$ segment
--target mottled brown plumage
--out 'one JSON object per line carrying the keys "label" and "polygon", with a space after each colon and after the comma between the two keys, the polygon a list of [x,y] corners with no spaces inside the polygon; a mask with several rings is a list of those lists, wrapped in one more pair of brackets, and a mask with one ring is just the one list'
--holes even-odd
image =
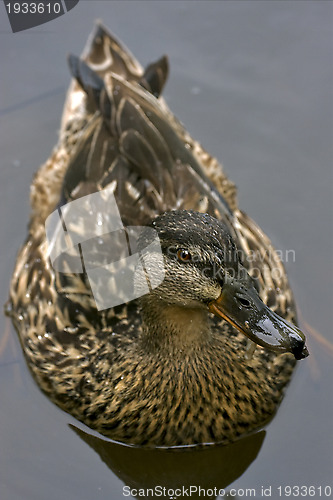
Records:
{"label": "mottled brown plumage", "polygon": [[[143,70],[134,57],[99,25],[89,42],[81,61],[71,56],[70,65],[74,78],[65,105],[59,141],[50,158],[36,174],[31,189],[32,212],[28,237],[18,256],[10,291],[10,313],[19,335],[28,364],[40,388],[60,407],[91,427],[114,439],[128,443],[168,446],[210,442],[228,442],[265,424],[275,413],[296,362],[290,353],[276,353],[258,346],[253,355],[248,355],[250,341],[227,322],[212,315],[207,306],[220,285],[209,277],[204,279],[198,268],[228,265],[219,254],[224,249],[238,249],[252,258],[243,261],[263,301],[281,316],[295,322],[295,306],[284,268],[270,242],[253,221],[238,209],[234,184],[228,180],[218,162],[193,140],[169,110],[160,95],[168,73],[168,63],[165,57]],[[59,206],[107,187],[112,187],[124,225],[153,225],[159,234],[164,253],[167,277],[164,283],[151,294],[123,305],[101,311],[97,311],[86,275],[57,273],[50,264],[44,224],[47,216]],[[176,245],[198,255],[198,263],[187,264],[167,255],[166,249]],[[214,232],[220,236],[213,241]]]}

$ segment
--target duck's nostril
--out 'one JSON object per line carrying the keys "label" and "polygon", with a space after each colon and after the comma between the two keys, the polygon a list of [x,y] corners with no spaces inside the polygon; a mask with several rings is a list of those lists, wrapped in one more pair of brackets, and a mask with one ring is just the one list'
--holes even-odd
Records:
{"label": "duck's nostril", "polygon": [[251,305],[250,301],[242,297],[237,297],[238,302],[244,307],[246,308],[250,308],[251,306]]}

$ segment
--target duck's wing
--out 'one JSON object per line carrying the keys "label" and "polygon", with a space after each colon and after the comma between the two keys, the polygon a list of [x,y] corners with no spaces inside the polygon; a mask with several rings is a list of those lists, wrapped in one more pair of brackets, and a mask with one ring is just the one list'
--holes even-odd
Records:
{"label": "duck's wing", "polygon": [[[84,62],[72,55],[69,60],[72,74],[85,93],[90,117],[82,131],[68,165],[64,178],[60,202],[62,204],[113,186],[113,190],[122,219],[126,225],[146,224],[165,211],[175,209],[189,209],[207,212],[220,219],[232,220],[232,213],[227,203],[205,173],[202,165],[180,133],[173,116],[157,98],[135,81],[130,82],[113,73],[107,73],[103,79]],[[156,63],[149,71],[158,72],[160,63]]]}
{"label": "duck's wing", "polygon": [[[74,77],[67,95],[58,144],[52,156],[36,175],[31,193],[33,216],[42,220],[55,208],[60,199],[64,203],[69,190],[63,187],[67,181],[72,188],[76,183],[81,185],[76,196],[102,189],[112,177],[111,170],[118,179],[117,194],[123,207],[128,206],[128,190],[124,189],[125,181],[132,194],[139,193],[141,205],[146,200],[146,206],[139,212],[135,206],[136,218],[140,212],[148,218],[171,208],[185,208],[208,212],[217,217],[236,208],[236,192],[234,184],[224,175],[221,165],[193,140],[181,124],[169,110],[160,94],[167,78],[168,68],[167,58],[163,57],[143,70],[141,66],[128,50],[99,23],[88,41],[81,62],[71,57],[71,69]],[[107,157],[103,156],[106,143],[117,145],[113,155],[109,147]],[[99,185],[95,184],[99,175]]]}

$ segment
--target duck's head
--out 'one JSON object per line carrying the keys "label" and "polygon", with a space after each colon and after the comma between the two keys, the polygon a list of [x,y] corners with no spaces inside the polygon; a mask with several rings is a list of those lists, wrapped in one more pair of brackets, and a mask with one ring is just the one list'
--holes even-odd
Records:
{"label": "duck's head", "polygon": [[[188,211],[170,211],[156,218],[152,225],[159,236],[164,262],[164,279],[158,287],[152,290],[146,299],[146,303],[158,303],[161,309],[181,308],[185,311],[206,310],[225,320],[257,344],[277,352],[292,352],[297,360],[308,356],[304,335],[297,327],[283,319],[266,306],[259,296],[254,282],[241,263],[236,245],[226,225],[207,214]],[[154,254],[151,258],[150,273],[154,272]],[[160,260],[156,259],[156,273],[160,272]],[[145,246],[150,242],[144,241]]]}

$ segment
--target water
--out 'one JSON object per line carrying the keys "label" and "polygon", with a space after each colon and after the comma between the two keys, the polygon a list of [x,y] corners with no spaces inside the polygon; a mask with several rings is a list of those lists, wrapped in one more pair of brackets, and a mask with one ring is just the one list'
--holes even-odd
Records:
{"label": "water", "polygon": [[[28,215],[28,192],[33,173],[48,156],[55,142],[69,76],[65,60],[68,51],[79,55],[95,18],[100,18],[127,45],[144,65],[165,53],[170,57],[171,75],[164,93],[169,106],[206,148],[223,162],[225,169],[238,186],[240,204],[262,227],[284,256],[304,327],[307,322],[327,341],[332,342],[331,262],[332,248],[331,173],[333,120],[332,99],[333,71],[332,2],[161,2],[116,2],[82,1],[69,14],[41,27],[14,35],[10,31],[2,2],[0,6],[0,115],[1,119],[0,200],[1,239],[0,266],[1,279],[0,304],[5,302],[16,252],[24,238]],[[200,456],[190,451],[184,458],[173,458],[178,474],[170,473],[169,456],[157,457],[145,452],[104,444],[74,427],[78,423],[50,403],[35,385],[25,364],[16,335],[8,320],[3,316],[0,343],[0,500],[123,499],[123,486],[162,484],[181,482],[224,487],[221,469],[241,498],[250,487],[255,489],[255,498],[263,498],[261,487],[272,487],[272,498],[278,498],[278,487],[293,486],[325,486],[332,483],[333,455],[331,367],[333,352],[308,330],[309,358],[301,362],[277,416],[268,427],[266,436],[260,435],[241,454],[237,448],[228,451],[228,459],[220,449]],[[225,461],[230,461],[229,476],[225,470]]]}

